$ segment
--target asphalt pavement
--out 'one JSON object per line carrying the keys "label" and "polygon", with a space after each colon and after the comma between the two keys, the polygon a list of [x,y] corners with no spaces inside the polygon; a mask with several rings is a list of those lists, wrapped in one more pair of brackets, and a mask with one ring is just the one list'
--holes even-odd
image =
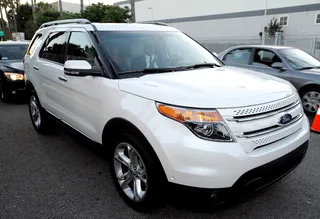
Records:
{"label": "asphalt pavement", "polygon": [[0,218],[6,219],[43,218],[146,218],[150,219],[155,218],[163,219],[168,218],[204,218],[234,219],[240,218],[251,219],[309,218],[320,219],[320,135],[312,133],[309,150],[302,164],[295,170],[280,181],[265,189],[247,198],[218,211],[200,210],[184,206],[170,201],[158,210],[147,214],[135,212],[124,203],[116,191],[109,172],[108,165],[101,154],[100,150],[80,139],[58,125],[54,125],[51,133],[45,136],[39,135],[33,130],[28,113],[27,105],[19,103],[11,104],[0,104]]}

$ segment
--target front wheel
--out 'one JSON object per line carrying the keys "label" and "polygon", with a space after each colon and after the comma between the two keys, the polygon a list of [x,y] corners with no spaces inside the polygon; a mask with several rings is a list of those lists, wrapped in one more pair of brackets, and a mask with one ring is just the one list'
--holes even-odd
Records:
{"label": "front wheel", "polygon": [[113,149],[113,156],[110,165],[114,181],[118,191],[127,204],[138,211],[149,211],[157,207],[161,202],[161,192],[165,186],[163,175],[158,162],[153,156],[149,148],[138,139],[128,134],[124,134],[118,137]]}
{"label": "front wheel", "polygon": [[29,112],[32,124],[34,128],[37,132],[42,134],[46,132],[48,128],[47,129],[48,120],[46,112],[41,106],[37,95],[33,90],[30,94],[29,99]]}
{"label": "front wheel", "polygon": [[320,104],[320,89],[316,88],[312,88],[314,89],[310,89],[302,93],[301,98],[303,107],[306,113],[310,115],[314,115],[317,111]]}

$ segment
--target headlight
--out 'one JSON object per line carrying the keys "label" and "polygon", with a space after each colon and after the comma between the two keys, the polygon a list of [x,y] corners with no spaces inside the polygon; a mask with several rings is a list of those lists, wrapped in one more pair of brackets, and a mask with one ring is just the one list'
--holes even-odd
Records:
{"label": "headlight", "polygon": [[4,75],[9,79],[15,81],[20,80],[24,80],[24,75],[22,74],[13,73],[5,72]]}
{"label": "headlight", "polygon": [[228,129],[219,113],[215,110],[202,110],[183,108],[170,106],[158,103],[157,104],[157,108],[161,114],[179,122],[183,124],[187,127],[197,136],[201,138],[206,140],[217,141],[221,141],[232,142],[234,141],[231,134]]}

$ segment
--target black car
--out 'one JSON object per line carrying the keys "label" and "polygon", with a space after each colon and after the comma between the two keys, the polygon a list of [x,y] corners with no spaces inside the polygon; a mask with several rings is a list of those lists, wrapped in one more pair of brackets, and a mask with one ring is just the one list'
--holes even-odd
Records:
{"label": "black car", "polygon": [[8,42],[0,42],[0,98],[3,102],[7,102],[11,100],[11,98],[15,96],[24,92],[25,84],[24,78],[25,78],[24,70],[23,65],[23,59],[28,47],[29,43],[27,42],[10,41]]}

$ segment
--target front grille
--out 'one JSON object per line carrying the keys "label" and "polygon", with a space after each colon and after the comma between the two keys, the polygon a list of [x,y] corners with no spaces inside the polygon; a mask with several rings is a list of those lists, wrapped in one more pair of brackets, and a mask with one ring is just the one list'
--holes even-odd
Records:
{"label": "front grille", "polygon": [[263,137],[258,138],[254,140],[252,140],[252,144],[253,143],[258,146],[265,145],[272,143],[276,141],[278,141],[293,134],[299,130],[300,130],[300,127],[292,126],[294,127],[290,127],[290,128],[280,132]]}
{"label": "front grille", "polygon": [[248,132],[244,132],[243,135],[242,135],[238,137],[245,138],[249,138],[256,137],[258,136],[267,134],[282,129],[287,126],[289,126],[300,120],[302,118],[303,114],[300,114],[295,117],[288,123],[284,125],[274,125],[270,127],[265,128],[252,131]]}
{"label": "front grille", "polygon": [[265,112],[252,115],[242,116],[234,116],[230,121],[244,122],[245,121],[255,120],[265,118],[273,115],[278,114],[282,112],[284,112],[291,109],[295,107],[299,104],[299,103],[298,99],[297,101],[285,106],[278,109],[273,110]]}
{"label": "front grille", "polygon": [[293,101],[294,98],[295,100],[295,95],[293,95],[288,98],[272,103],[260,105],[261,106],[245,107],[240,109],[234,110],[234,116],[247,116],[252,115],[259,114],[276,110],[280,109],[289,105],[295,102],[296,100]]}
{"label": "front grille", "polygon": [[[256,149],[266,145],[268,145],[281,140],[299,131],[302,127],[303,122],[302,118],[304,114],[303,109],[300,103],[299,97],[297,93],[287,97],[288,98],[257,106],[236,108],[218,109],[225,120],[228,126],[234,135],[239,144],[243,146],[245,152],[249,153]],[[293,118],[288,124],[279,124],[279,118],[288,112]]]}

